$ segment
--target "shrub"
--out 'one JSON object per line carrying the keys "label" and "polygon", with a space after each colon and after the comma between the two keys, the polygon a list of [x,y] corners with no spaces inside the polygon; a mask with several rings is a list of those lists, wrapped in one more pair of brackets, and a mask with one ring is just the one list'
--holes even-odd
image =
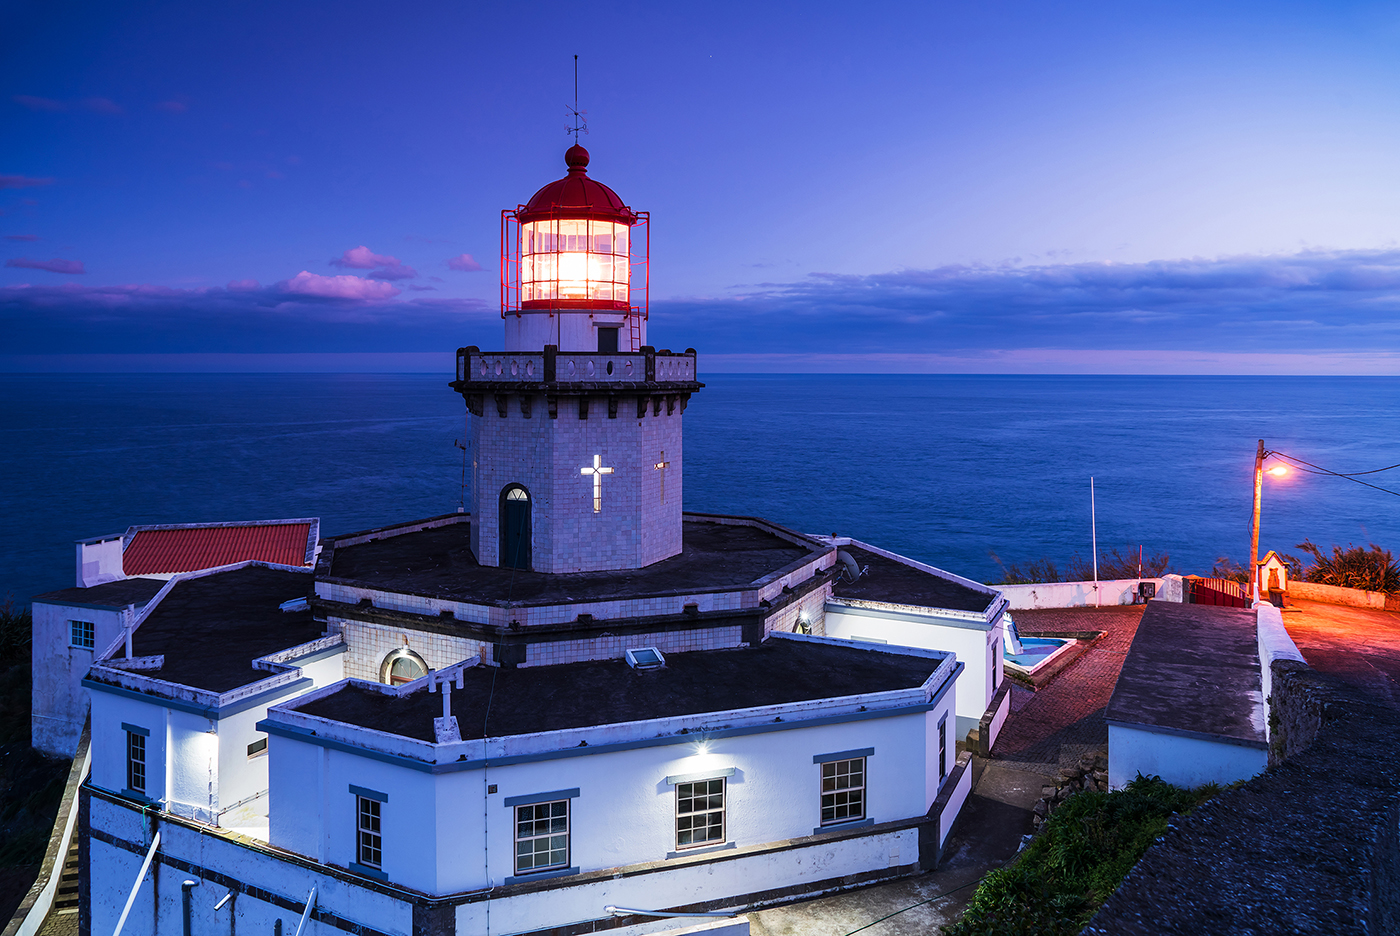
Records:
{"label": "shrub", "polygon": [[[1004,563],[995,552],[988,552],[1001,569],[1001,581],[997,584],[1032,584],[1056,582],[1090,581],[1095,577],[1093,564],[1076,553],[1071,557],[1062,574],[1056,563],[1048,558],[1017,563]],[[1125,555],[1116,548],[1100,555],[1098,567],[1099,580],[1130,579],[1139,577],[1138,551],[1128,547]],[[1168,571],[1171,561],[1166,553],[1143,555],[1140,575],[1145,578],[1159,577]]]}
{"label": "shrub", "polygon": [[1214,785],[1190,791],[1171,786],[1157,777],[1139,776],[1124,789],[1111,792],[1081,792],[1062,802],[1014,863],[988,874],[978,887],[962,917],[954,924],[941,928],[945,936],[1070,936],[1080,931],[1152,843],[1166,832],[1172,814],[1184,814],[1219,791]]}
{"label": "shrub", "polygon": [[1330,557],[1308,539],[1296,547],[1312,556],[1314,561],[1304,574],[1305,581],[1322,584],[1391,593],[1400,592],[1400,568],[1389,550],[1383,550],[1374,543],[1367,549],[1349,544],[1347,549],[1334,545]]}
{"label": "shrub", "polygon": [[29,662],[32,636],[32,615],[30,609],[17,607],[10,596],[0,603],[0,669],[16,664]]}

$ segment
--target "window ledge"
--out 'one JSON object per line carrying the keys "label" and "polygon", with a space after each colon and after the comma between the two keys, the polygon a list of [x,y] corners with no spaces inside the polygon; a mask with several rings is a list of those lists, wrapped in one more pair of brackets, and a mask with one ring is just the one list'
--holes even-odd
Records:
{"label": "window ledge", "polygon": [[666,858],[667,860],[711,853],[726,850],[733,849],[737,847],[735,842],[731,841],[726,843],[714,845],[706,847],[696,847],[667,853]]}
{"label": "window ledge", "polygon": [[576,875],[580,873],[580,869],[576,867],[570,867],[523,874],[507,877],[503,883],[508,884],[524,883],[530,881]]}
{"label": "window ledge", "polygon": [[349,870],[357,874],[377,880],[387,882],[389,877],[382,870],[363,865],[357,862],[351,862],[348,866]]}
{"label": "window ledge", "polygon": [[874,820],[870,818],[866,819],[827,824],[814,829],[812,834],[817,835],[829,832],[869,826],[874,824]]}

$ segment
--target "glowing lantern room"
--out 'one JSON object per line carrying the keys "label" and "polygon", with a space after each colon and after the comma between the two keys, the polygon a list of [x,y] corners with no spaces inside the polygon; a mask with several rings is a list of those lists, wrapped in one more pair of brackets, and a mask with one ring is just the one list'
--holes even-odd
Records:
{"label": "glowing lantern room", "polygon": [[502,211],[502,315],[506,322],[506,351],[539,350],[551,343],[563,351],[633,352],[644,346],[649,294],[649,219],[647,213],[633,211],[609,187],[588,176],[589,153],[576,144],[565,153],[568,175],[541,188],[525,205]]}

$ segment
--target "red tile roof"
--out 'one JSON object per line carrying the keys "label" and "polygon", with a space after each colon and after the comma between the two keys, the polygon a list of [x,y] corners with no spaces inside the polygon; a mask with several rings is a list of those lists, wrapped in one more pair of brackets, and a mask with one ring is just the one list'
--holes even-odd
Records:
{"label": "red tile roof", "polygon": [[123,554],[123,571],[127,576],[172,574],[210,568],[248,560],[255,560],[297,566],[307,566],[308,543],[312,530],[312,522],[192,525],[170,528],[137,528]]}

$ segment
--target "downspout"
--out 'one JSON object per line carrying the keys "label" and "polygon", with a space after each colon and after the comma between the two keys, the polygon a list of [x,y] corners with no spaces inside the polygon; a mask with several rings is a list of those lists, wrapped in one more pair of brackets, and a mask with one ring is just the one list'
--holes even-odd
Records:
{"label": "downspout", "polygon": [[182,884],[182,908],[183,936],[192,936],[191,912],[192,898],[192,889],[200,884],[199,881],[187,879]]}

